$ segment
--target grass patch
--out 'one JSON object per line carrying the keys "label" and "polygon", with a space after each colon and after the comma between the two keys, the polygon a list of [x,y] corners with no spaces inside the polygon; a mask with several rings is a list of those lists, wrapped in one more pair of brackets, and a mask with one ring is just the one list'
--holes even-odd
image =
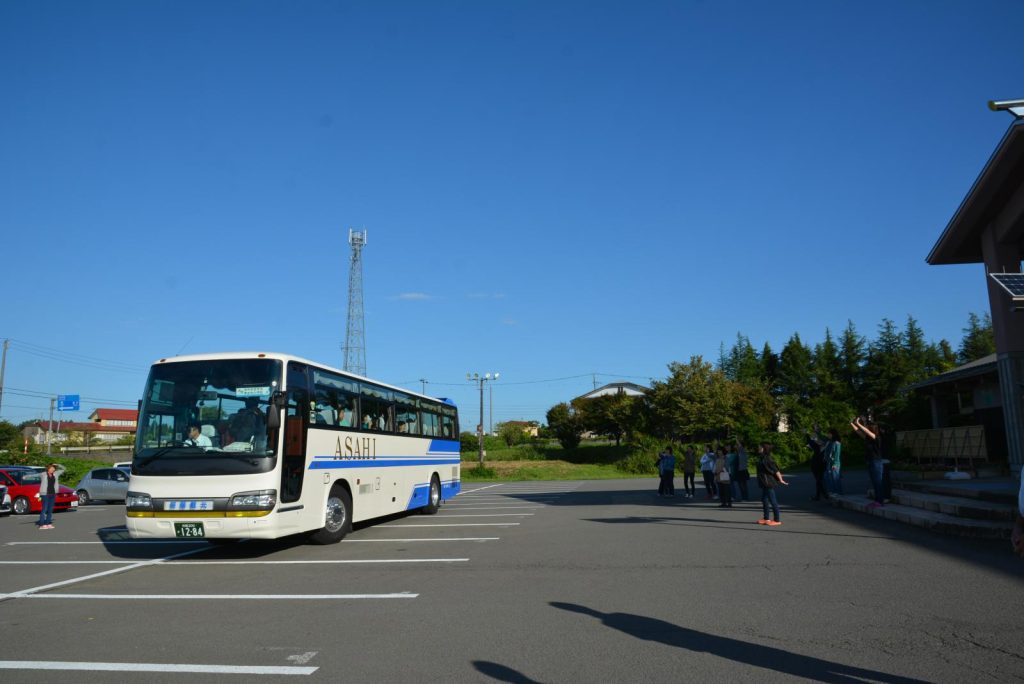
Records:
{"label": "grass patch", "polygon": [[549,460],[547,461],[497,461],[488,463],[481,472],[478,467],[463,467],[462,478],[468,481],[507,481],[620,479],[652,476],[637,475],[625,473],[613,464],[573,463],[563,460]]}

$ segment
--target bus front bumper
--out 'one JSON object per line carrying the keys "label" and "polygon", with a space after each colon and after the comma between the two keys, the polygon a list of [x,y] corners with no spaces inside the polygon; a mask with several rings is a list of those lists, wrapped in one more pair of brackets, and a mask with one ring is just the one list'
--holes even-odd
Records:
{"label": "bus front bumper", "polygon": [[247,517],[243,518],[223,517],[133,517],[130,513],[126,520],[126,527],[132,539],[177,539],[200,540],[208,538],[270,539],[280,535],[274,528],[270,517]]}

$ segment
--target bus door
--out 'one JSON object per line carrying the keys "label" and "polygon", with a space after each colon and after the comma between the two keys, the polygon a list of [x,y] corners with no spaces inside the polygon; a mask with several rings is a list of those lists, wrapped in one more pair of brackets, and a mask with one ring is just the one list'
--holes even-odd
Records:
{"label": "bus door", "polygon": [[309,425],[310,395],[307,366],[294,362],[289,362],[287,371],[285,431],[282,464],[280,503],[288,503],[297,501],[301,495],[305,470],[307,432]]}

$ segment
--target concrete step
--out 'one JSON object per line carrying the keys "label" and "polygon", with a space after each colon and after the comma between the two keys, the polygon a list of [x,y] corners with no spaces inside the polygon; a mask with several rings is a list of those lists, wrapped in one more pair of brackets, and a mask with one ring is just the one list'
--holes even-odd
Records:
{"label": "concrete step", "polygon": [[1008,480],[1004,483],[993,483],[989,487],[983,480],[953,481],[908,481],[894,482],[893,487],[911,491],[948,496],[960,497],[1013,505],[1017,503],[1017,491],[1014,484]]}
{"label": "concrete step", "polygon": [[981,520],[993,520],[1013,522],[1016,516],[1016,507],[1010,504],[985,501],[978,499],[893,488],[892,493],[892,503],[950,515],[957,517]]}
{"label": "concrete step", "polygon": [[887,504],[881,507],[868,507],[873,501],[864,496],[848,495],[838,495],[831,499],[833,505],[883,518],[932,530],[940,533],[954,536],[999,539],[1008,539],[1013,526],[1012,522],[995,520],[980,520],[958,517],[944,513],[893,503]]}

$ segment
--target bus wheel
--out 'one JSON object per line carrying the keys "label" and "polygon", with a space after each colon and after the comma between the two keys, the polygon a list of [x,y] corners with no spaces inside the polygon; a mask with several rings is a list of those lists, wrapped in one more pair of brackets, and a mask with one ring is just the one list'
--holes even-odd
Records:
{"label": "bus wheel", "polygon": [[436,474],[432,476],[428,496],[428,503],[421,509],[422,513],[430,515],[437,513],[441,504],[441,489],[438,476]]}
{"label": "bus wheel", "polygon": [[337,485],[332,488],[327,500],[324,527],[313,533],[310,537],[311,542],[317,544],[333,544],[341,541],[352,528],[352,507],[351,496],[344,487]]}

